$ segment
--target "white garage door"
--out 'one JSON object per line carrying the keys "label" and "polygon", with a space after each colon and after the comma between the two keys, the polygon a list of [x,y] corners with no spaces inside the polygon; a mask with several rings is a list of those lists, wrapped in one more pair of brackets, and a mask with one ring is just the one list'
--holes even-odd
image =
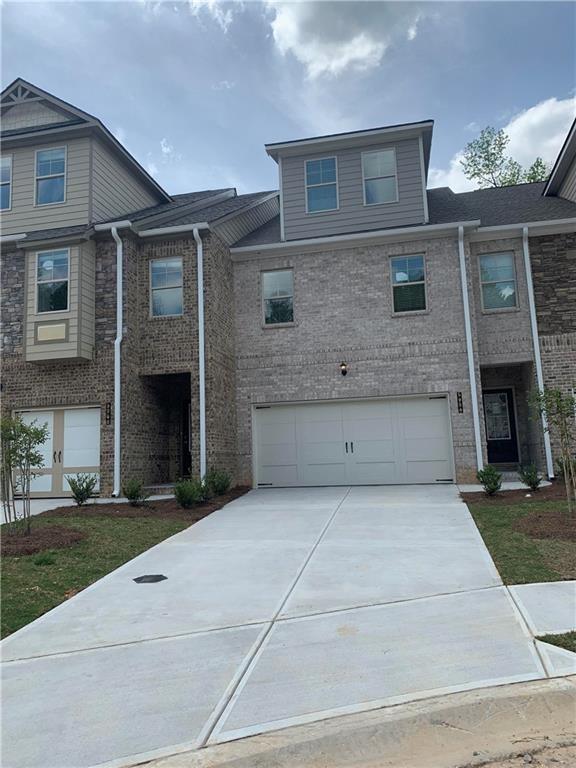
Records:
{"label": "white garage door", "polygon": [[255,407],[254,447],[257,486],[293,486],[429,483],[453,480],[452,455],[447,396],[423,396],[417,397],[310,404]]}

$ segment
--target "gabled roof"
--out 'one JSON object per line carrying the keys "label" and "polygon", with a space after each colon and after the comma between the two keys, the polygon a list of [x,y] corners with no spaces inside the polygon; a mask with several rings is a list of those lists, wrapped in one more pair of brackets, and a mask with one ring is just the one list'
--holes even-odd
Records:
{"label": "gabled roof", "polygon": [[171,197],[121,144],[99,119],[21,78],[17,79],[5,88],[0,95],[0,105],[3,115],[24,105],[35,105],[47,108],[57,116],[61,116],[62,120],[48,118],[46,123],[31,126],[27,125],[17,128],[2,130],[1,136],[4,143],[10,142],[23,141],[28,137],[36,138],[44,134],[49,135],[53,133],[64,134],[69,131],[76,133],[82,131],[94,131],[104,140],[121,161],[158,197],[159,201],[170,201]]}
{"label": "gabled roof", "polygon": [[553,195],[557,193],[563,182],[566,174],[576,159],[576,119],[575,119],[561,149],[547,182],[543,191],[543,195]]}

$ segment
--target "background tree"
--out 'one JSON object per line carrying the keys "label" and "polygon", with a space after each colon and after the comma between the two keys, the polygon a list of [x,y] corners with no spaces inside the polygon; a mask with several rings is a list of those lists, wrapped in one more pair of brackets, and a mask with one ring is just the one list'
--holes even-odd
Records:
{"label": "background tree", "polygon": [[[13,529],[23,527],[25,533],[29,534],[31,529],[30,500],[31,480],[44,463],[39,447],[46,441],[48,434],[48,425],[39,426],[35,421],[28,425],[23,422],[20,416],[3,418],[0,424],[0,447],[1,453],[0,476],[0,490],[5,521]],[[21,498],[21,512],[19,515],[16,500],[17,493]]]}
{"label": "background tree", "polygon": [[482,130],[478,137],[466,145],[461,162],[465,176],[469,179],[478,182],[481,188],[506,186],[526,182],[544,181],[548,177],[549,169],[540,156],[533,163],[528,169],[524,169],[520,164],[506,154],[506,149],[510,139],[503,129],[498,130],[489,126]]}

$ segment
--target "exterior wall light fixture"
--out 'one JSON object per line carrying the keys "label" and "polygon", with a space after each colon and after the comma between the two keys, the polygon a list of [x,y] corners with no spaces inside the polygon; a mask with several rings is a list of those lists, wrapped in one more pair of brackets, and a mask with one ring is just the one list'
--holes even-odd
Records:
{"label": "exterior wall light fixture", "polygon": [[346,362],[341,362],[340,366],[341,374],[344,376],[346,376],[347,372],[347,366]]}

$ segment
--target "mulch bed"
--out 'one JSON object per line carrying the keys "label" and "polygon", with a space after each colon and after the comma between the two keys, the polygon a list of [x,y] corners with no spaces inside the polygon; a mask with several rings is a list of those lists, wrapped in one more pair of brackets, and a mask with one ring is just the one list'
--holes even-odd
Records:
{"label": "mulch bed", "polygon": [[514,522],[512,528],[517,531],[536,539],[553,539],[567,541],[576,541],[576,514],[569,515],[567,511],[557,510],[549,510],[543,511],[534,511]]}
{"label": "mulch bed", "polygon": [[236,487],[225,494],[188,509],[181,508],[174,498],[160,500],[148,501],[137,507],[125,503],[88,504],[81,507],[75,506],[66,506],[47,511],[38,516],[44,518],[90,516],[100,517],[147,518],[168,518],[183,520],[193,523],[198,521],[249,491],[249,487]]}
{"label": "mulch bed", "polygon": [[462,498],[466,503],[471,504],[480,503],[484,505],[492,505],[497,506],[512,505],[520,503],[539,503],[549,501],[562,501],[566,499],[565,488],[563,481],[554,480],[550,486],[542,486],[536,492],[526,488],[515,490],[501,491],[491,496],[483,492],[463,492],[460,494]]}
{"label": "mulch bed", "polygon": [[15,556],[35,554],[45,550],[66,548],[74,545],[87,537],[86,532],[58,525],[40,526],[32,526],[31,534],[15,533],[3,533],[0,542],[1,556]]}

